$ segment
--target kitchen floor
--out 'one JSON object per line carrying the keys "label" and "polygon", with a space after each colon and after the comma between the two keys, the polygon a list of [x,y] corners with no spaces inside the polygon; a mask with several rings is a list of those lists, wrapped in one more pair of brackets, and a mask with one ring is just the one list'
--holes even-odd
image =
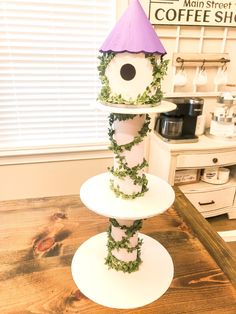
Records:
{"label": "kitchen floor", "polygon": [[[211,225],[215,231],[219,232],[220,231],[226,231],[235,230],[235,240],[236,238],[236,219],[228,219],[227,213],[223,215],[220,215],[215,217],[207,218],[207,220]],[[235,256],[236,256],[236,240],[232,242],[226,242]]]}

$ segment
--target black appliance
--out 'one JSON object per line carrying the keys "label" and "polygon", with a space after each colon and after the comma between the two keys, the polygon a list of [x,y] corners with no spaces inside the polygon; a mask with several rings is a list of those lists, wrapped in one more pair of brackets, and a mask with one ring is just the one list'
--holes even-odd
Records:
{"label": "black appliance", "polygon": [[165,98],[165,100],[173,103],[177,106],[175,110],[169,112],[161,113],[157,120],[156,124],[155,129],[164,141],[169,141],[174,143],[187,142],[197,142],[199,138],[195,135],[197,120],[198,116],[202,114],[203,107],[204,101],[202,98],[180,97],[174,98]]}

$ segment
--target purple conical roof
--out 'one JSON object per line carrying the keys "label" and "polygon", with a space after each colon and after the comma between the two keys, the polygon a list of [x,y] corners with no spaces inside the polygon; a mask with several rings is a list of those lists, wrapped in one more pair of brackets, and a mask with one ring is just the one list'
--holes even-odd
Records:
{"label": "purple conical roof", "polygon": [[165,49],[162,44],[154,29],[148,19],[143,9],[138,0],[133,0],[125,12],[115,26],[103,44],[100,49],[101,52],[124,52],[137,53],[141,52],[148,53],[156,53],[162,55],[166,53]]}

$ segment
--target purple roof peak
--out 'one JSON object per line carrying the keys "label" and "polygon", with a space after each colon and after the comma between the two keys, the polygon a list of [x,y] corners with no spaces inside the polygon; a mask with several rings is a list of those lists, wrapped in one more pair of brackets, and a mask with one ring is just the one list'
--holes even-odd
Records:
{"label": "purple roof peak", "polygon": [[162,55],[166,53],[165,49],[162,44],[153,27],[149,21],[143,9],[138,0],[133,0],[129,6],[115,26],[103,44],[100,49],[101,52],[124,52],[137,53],[141,52],[148,53],[156,53]]}

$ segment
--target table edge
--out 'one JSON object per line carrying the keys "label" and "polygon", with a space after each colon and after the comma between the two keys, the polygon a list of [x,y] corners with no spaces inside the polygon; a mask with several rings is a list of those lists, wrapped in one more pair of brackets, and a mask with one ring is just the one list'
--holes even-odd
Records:
{"label": "table edge", "polygon": [[236,259],[224,241],[201,214],[197,210],[180,190],[178,187],[174,186],[176,197],[175,201],[173,206],[177,213],[181,216],[188,226],[190,226],[194,234],[204,246],[210,255],[228,278],[236,289]]}

